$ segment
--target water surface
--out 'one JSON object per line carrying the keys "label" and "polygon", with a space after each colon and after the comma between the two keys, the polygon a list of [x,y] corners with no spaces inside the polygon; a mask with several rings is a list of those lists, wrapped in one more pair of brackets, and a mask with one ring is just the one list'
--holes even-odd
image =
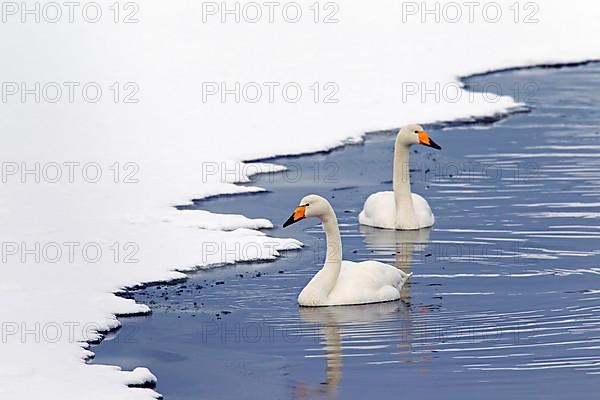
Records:
{"label": "water surface", "polygon": [[371,134],[364,145],[351,145],[330,153],[269,160],[290,167],[287,173],[257,176],[254,184],[268,189],[268,193],[216,198],[195,203],[195,208],[269,218],[276,223],[284,222],[303,195],[316,192],[330,199],[337,213],[342,231],[345,260],[375,259],[415,273],[404,290],[402,301],[354,307],[298,308],[295,297],[322,264],[325,237],[317,221],[307,220],[283,230],[278,226],[268,234],[297,238],[307,244],[303,250],[286,253],[275,262],[242,264],[194,274],[184,283],[135,290],[128,295],[153,307],[152,316],[123,319],[123,330],[94,349],[97,363],[115,364],[129,369],[141,365],[149,367],[159,378],[157,390],[169,399],[306,398],[401,398],[502,399],[594,398],[600,389],[600,111],[600,65],[593,64],[582,67],[505,72],[468,79],[467,84],[495,83],[512,95],[515,86],[524,90],[520,99],[527,101],[531,112],[514,114],[495,123],[426,127],[444,151],[415,146],[412,161],[413,190],[428,199],[437,219],[434,229],[416,232],[395,232],[359,227],[356,218],[366,197],[373,192],[391,189],[393,134]]}

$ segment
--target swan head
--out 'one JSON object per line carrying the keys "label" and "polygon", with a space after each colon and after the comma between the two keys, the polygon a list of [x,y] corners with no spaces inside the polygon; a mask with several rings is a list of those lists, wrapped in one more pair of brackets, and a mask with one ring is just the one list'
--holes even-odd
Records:
{"label": "swan head", "polygon": [[415,144],[420,144],[436,149],[441,150],[441,147],[430,138],[428,133],[424,130],[422,126],[417,124],[413,124],[402,127],[398,132],[396,142],[408,146]]}
{"label": "swan head", "polygon": [[291,216],[284,222],[283,227],[286,227],[303,219],[311,217],[323,218],[332,212],[332,208],[329,202],[324,198],[314,194],[303,197]]}

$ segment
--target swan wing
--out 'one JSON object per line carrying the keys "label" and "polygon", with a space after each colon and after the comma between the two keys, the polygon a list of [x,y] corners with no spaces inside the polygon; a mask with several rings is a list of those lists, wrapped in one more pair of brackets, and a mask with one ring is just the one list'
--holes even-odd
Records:
{"label": "swan wing", "polygon": [[328,297],[327,305],[344,305],[373,303],[390,301],[400,299],[401,294],[400,291],[410,275],[390,265],[375,261],[366,261],[358,263],[349,261],[343,261],[339,277],[335,287],[330,293]]}
{"label": "swan wing", "polygon": [[433,226],[435,222],[435,218],[431,209],[427,201],[421,196],[412,192],[413,207],[418,221],[419,229],[425,228]]}
{"label": "swan wing", "polygon": [[367,199],[363,209],[359,215],[359,224],[387,229],[395,229],[395,204],[393,192],[388,191],[371,194]]}

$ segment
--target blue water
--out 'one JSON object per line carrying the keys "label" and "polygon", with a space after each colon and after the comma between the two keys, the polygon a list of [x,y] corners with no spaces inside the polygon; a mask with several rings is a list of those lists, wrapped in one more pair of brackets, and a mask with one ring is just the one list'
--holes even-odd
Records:
{"label": "blue water", "polygon": [[[159,378],[157,390],[168,399],[309,398],[402,398],[407,397],[457,399],[595,399],[600,388],[600,121],[600,64],[573,68],[511,71],[467,79],[467,85],[499,84],[505,94],[521,87],[529,109],[494,122],[427,126],[429,133],[444,149],[440,151],[415,146],[412,156],[413,191],[427,198],[436,216],[436,225],[431,231],[393,232],[359,227],[356,217],[369,193],[391,189],[393,132],[371,134],[363,145],[351,145],[329,153],[268,160],[289,167],[291,172],[257,176],[253,184],[269,189],[267,193],[217,198],[196,202],[193,208],[266,217],[279,224],[269,235],[298,238],[306,244],[305,249],[285,253],[275,262],[241,264],[193,274],[187,282],[144,288],[126,294],[154,309],[149,317],[124,318],[122,330],[94,348],[97,363],[119,365],[127,369],[147,365]],[[366,306],[299,309],[295,297],[322,264],[324,235],[317,221],[307,220],[282,230],[280,226],[303,196],[318,192],[332,201],[342,229],[345,260],[375,259],[415,273],[403,293],[403,301]]]}

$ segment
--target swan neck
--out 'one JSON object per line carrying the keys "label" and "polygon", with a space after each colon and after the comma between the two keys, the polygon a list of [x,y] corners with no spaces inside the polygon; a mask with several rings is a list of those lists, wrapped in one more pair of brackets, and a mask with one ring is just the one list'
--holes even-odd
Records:
{"label": "swan neck", "polygon": [[334,210],[330,206],[323,215],[319,215],[326,237],[326,255],[324,264],[320,271],[316,274],[302,291],[299,296],[298,300],[301,305],[309,305],[313,306],[324,305],[327,301],[329,295],[336,286],[340,272],[342,263],[342,249],[341,238]]}
{"label": "swan neck", "polygon": [[326,240],[327,246],[325,262],[323,269],[330,269],[335,275],[336,280],[341,265],[342,257],[342,247],[341,236],[335,214],[332,209],[326,216],[322,218],[323,227],[326,235]]}
{"label": "swan neck", "polygon": [[411,200],[410,178],[409,163],[409,146],[400,143],[396,143],[394,157],[394,162],[393,189],[397,205],[399,200],[402,201]]}

